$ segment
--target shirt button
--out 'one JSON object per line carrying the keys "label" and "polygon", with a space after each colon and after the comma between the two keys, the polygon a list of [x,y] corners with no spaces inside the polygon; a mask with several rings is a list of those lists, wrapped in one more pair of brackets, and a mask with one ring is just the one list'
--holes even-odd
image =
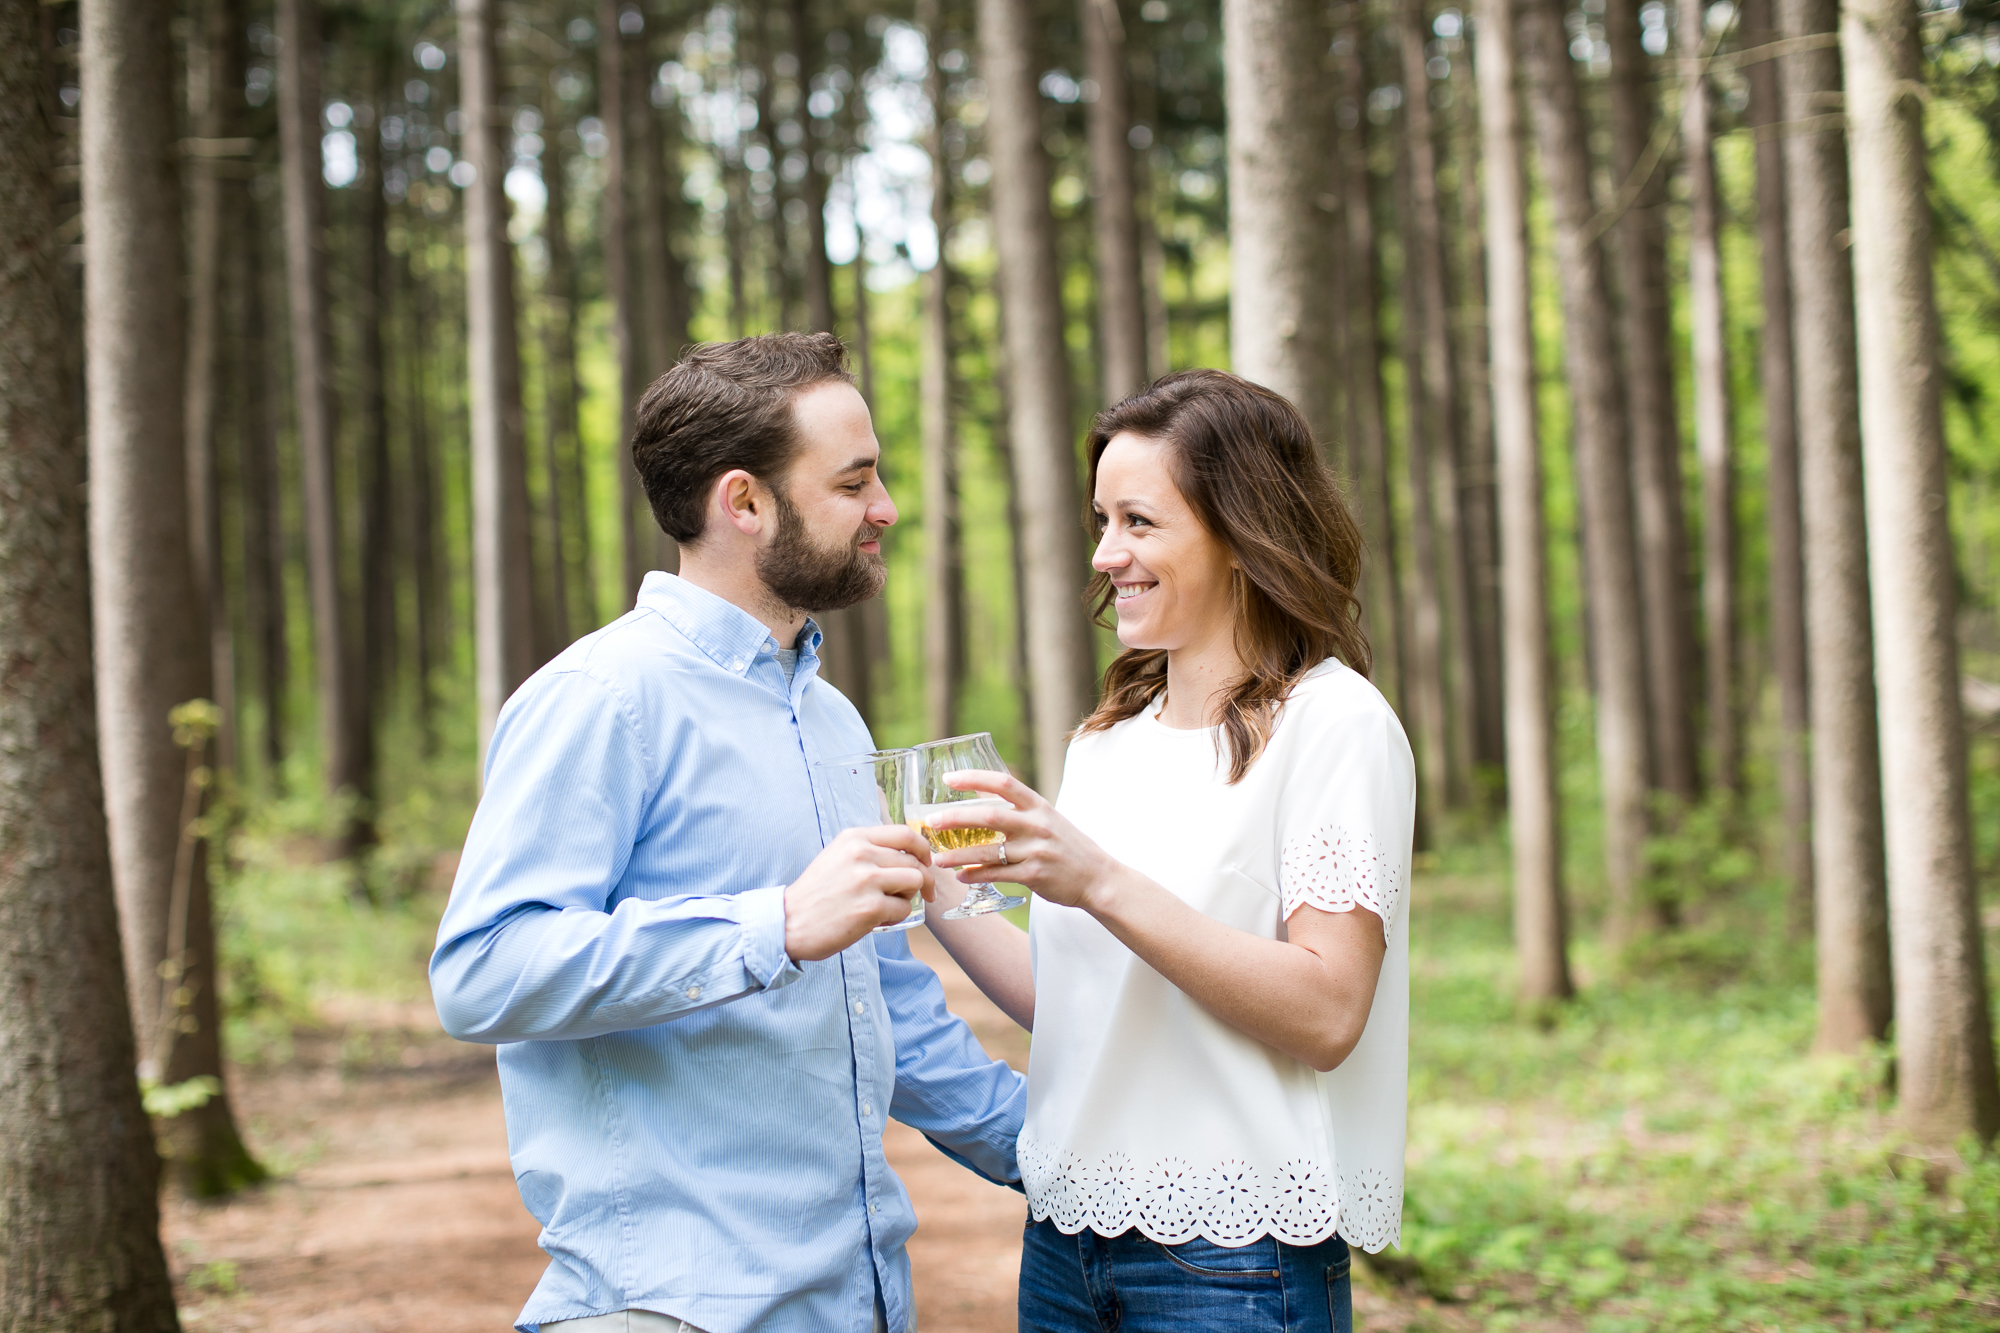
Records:
{"label": "shirt button", "polygon": [[874,1203],[870,1203],[869,1208],[870,1215],[876,1214],[878,1210],[878,1206]]}
{"label": "shirt button", "polygon": [[865,1006],[863,1002],[857,1001],[854,1006],[854,1009],[857,1014],[863,1014]]}
{"label": "shirt button", "polygon": [[690,986],[685,992],[687,997],[692,1000],[698,999],[701,993],[701,988],[698,986]]}
{"label": "shirt button", "polygon": [[864,1117],[868,1117],[872,1116],[872,1104],[864,1102],[862,1109],[862,1113]]}

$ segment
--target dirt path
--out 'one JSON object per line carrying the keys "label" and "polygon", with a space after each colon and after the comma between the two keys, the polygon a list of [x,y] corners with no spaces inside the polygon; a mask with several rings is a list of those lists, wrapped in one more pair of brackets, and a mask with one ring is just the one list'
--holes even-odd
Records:
{"label": "dirt path", "polygon": [[[505,1333],[546,1264],[511,1177],[492,1051],[454,1042],[439,1032],[428,1006],[375,1006],[338,1014],[330,1032],[300,1039],[295,1059],[277,1070],[238,1072],[233,1090],[257,1152],[281,1177],[268,1187],[223,1205],[167,1204],[164,1228],[189,1330],[285,1330],[289,1333]],[[920,1328],[926,1333],[1011,1333],[1024,1206],[1020,1194],[987,1183],[943,1157],[914,1131],[893,1123],[886,1139],[887,1154],[913,1196],[921,1227],[910,1244]],[[1024,1068],[1028,1039],[980,994],[921,929],[911,943],[943,976],[950,1007],[966,1018],[988,1051]],[[1371,1333],[1427,1326],[1422,1314],[1361,1290],[1356,1301]]]}

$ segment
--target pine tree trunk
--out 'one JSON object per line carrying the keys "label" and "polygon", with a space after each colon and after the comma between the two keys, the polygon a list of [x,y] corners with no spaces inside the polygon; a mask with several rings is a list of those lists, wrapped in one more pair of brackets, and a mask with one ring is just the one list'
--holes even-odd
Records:
{"label": "pine tree trunk", "polygon": [[[360,793],[366,778],[367,718],[361,709],[340,575],[338,498],[334,472],[336,431],[330,323],[327,301],[326,207],[321,154],[320,18],[317,0],[277,0],[277,29],[281,48],[276,94],[280,132],[286,242],[286,268],[301,469],[301,501],[306,537],[308,598],[312,617],[320,738],[326,793]],[[351,855],[370,840],[365,811],[358,810],[343,836],[344,853]]]}
{"label": "pine tree trunk", "polygon": [[637,404],[650,380],[642,312],[636,310],[629,202],[627,86],[630,76],[619,31],[620,0],[597,0],[596,19],[599,58],[598,79],[600,117],[607,146],[603,157],[604,185],[600,202],[606,285],[612,304],[612,331],[618,359],[620,419],[614,458],[620,487],[621,532],[626,580],[625,601],[630,604],[647,569],[649,536],[654,527],[630,453]]}
{"label": "pine tree trunk", "polygon": [[1470,795],[1479,709],[1477,645],[1473,630],[1470,576],[1461,503],[1463,485],[1459,465],[1464,450],[1458,372],[1451,336],[1446,257],[1437,181],[1438,161],[1426,58],[1429,29],[1423,0],[1399,0],[1398,16],[1404,90],[1405,140],[1408,168],[1404,246],[1408,296],[1405,304],[1406,344],[1416,354],[1405,373],[1410,377],[1412,486],[1421,442],[1436,519],[1434,527],[1437,591],[1441,622],[1438,647],[1439,694],[1445,704],[1443,796],[1451,806],[1463,805]]}
{"label": "pine tree trunk", "polygon": [[[656,110],[652,103],[651,64],[642,28],[621,40],[626,62],[623,90],[630,145],[625,162],[632,199],[636,202],[639,302],[644,378],[635,391],[635,401],[678,357],[685,339],[686,318],[678,309],[668,236],[665,183],[667,172]],[[678,548],[643,507],[638,517],[640,558],[645,567],[678,571]]]}
{"label": "pine tree trunk", "polygon": [[916,18],[928,37],[931,57],[925,85],[933,121],[927,146],[931,157],[932,219],[940,243],[937,263],[924,278],[919,386],[926,586],[924,631],[925,721],[928,735],[942,738],[958,734],[958,701],[965,677],[964,586],[956,441],[953,430],[952,333],[949,303],[950,275],[945,253],[951,225],[951,177],[944,131],[949,112],[943,71],[936,62],[943,36],[938,0],[918,0]]}
{"label": "pine tree trunk", "polygon": [[1222,17],[1228,135],[1231,363],[1236,372],[1285,396],[1298,407],[1320,441],[1334,440],[1331,310],[1325,298],[1328,276],[1321,197],[1325,188],[1326,154],[1324,131],[1330,110],[1320,53],[1328,47],[1322,8],[1303,0],[1224,0]]}
{"label": "pine tree trunk", "polygon": [[[113,889],[96,737],[83,464],[74,411],[74,369],[62,291],[67,282],[49,238],[57,234],[56,129],[48,122],[40,7],[29,0],[0,0],[0,171],[9,185],[0,206],[0,249],[12,259],[0,283],[0,676],[9,683],[0,693],[0,1255],[0,1326],[23,1333],[61,1333],[82,1328],[161,1333],[178,1328],[155,1202],[159,1161],[132,1070],[137,1063]],[[162,101],[133,142],[158,154],[139,184],[155,182],[171,167],[171,82],[156,70],[140,87]],[[84,7],[86,82],[105,103],[90,115],[100,135],[123,98],[90,78],[112,53],[93,50],[108,17]],[[168,14],[159,12],[133,35],[158,43],[146,58],[165,64]],[[161,382],[178,378],[179,370],[165,357],[154,373]],[[151,223],[178,231],[179,212],[169,209]],[[159,274],[173,291],[176,255]],[[183,483],[171,477],[161,494],[171,500]]]}
{"label": "pine tree trunk", "polygon": [[[1754,132],[1763,320],[1759,366],[1764,434],[1770,648],[1780,701],[1775,760],[1781,804],[1780,863],[1790,886],[1790,926],[1795,937],[1809,936],[1813,911],[1811,781],[1808,748],[1809,719],[1797,419],[1794,388],[1793,301],[1787,258],[1786,179],[1778,62],[1767,57],[1744,67],[1749,89],[1748,119]],[[1740,22],[1745,48],[1756,49],[1779,40],[1771,0],[1745,0]]]}
{"label": "pine tree trunk", "polygon": [[1603,22],[1612,65],[1608,81],[1612,179],[1619,189],[1610,236],[1621,298],[1616,331],[1624,358],[1624,428],[1629,446],[1638,550],[1645,671],[1643,682],[1651,729],[1651,780],[1657,789],[1686,803],[1699,793],[1692,666],[1698,642],[1689,594],[1689,564],[1670,338],[1665,248],[1666,171],[1648,155],[1658,114],[1654,63],[1641,46],[1640,0],[1607,0]]}
{"label": "pine tree trunk", "polygon": [[257,652],[258,688],[263,709],[262,756],[273,791],[282,790],[285,736],[290,669],[283,573],[288,553],[282,526],[283,490],[276,417],[271,384],[276,373],[267,316],[267,255],[263,218],[247,195],[243,228],[243,336],[239,364],[244,381],[238,426],[246,625]]}
{"label": "pine tree trunk", "polygon": [[464,192],[474,568],[475,656],[481,762],[502,704],[532,669],[531,561],[512,248],[508,238],[504,176],[508,159],[506,114],[498,105],[500,82],[496,48],[494,0],[457,0],[465,156],[478,174]]}
{"label": "pine tree trunk", "polygon": [[1169,314],[1165,291],[1166,254],[1157,220],[1151,148],[1158,138],[1159,117],[1156,62],[1144,26],[1125,26],[1131,128],[1127,141],[1135,146],[1131,160],[1139,237],[1147,382],[1169,374],[1172,360],[1169,333]]}
{"label": "pine tree trunk", "polygon": [[411,484],[408,499],[409,546],[416,617],[415,635],[418,712],[425,756],[434,754],[436,742],[436,703],[432,671],[447,656],[445,609],[442,599],[437,539],[439,478],[430,425],[430,382],[426,372],[430,354],[431,307],[429,288],[410,271],[406,252],[402,262],[410,296],[410,411],[407,422]]}
{"label": "pine tree trunk", "polygon": [[1413,252],[1414,168],[1407,132],[1397,154],[1397,190],[1404,255],[1401,292],[1401,349],[1406,422],[1404,446],[1409,504],[1410,542],[1408,672],[1409,695],[1405,707],[1411,719],[1421,806],[1427,811],[1426,832],[1432,831],[1432,821],[1456,804],[1446,680],[1445,612],[1434,457],[1435,438],[1423,374],[1421,258]]}
{"label": "pine tree trunk", "polygon": [[1690,199],[1688,250],[1695,434],[1702,479],[1702,577],[1709,788],[1733,801],[1740,781],[1740,712],[1735,595],[1735,488],[1726,322],[1720,246],[1722,211],[1711,139],[1710,87],[1704,71],[1704,8],[1689,3],[1681,9],[1678,38],[1683,69],[1682,135]]}
{"label": "pine tree trunk", "polygon": [[548,444],[551,543],[556,573],[554,615],[562,645],[596,624],[598,609],[590,538],[588,497],[578,422],[581,395],[577,369],[577,282],[568,229],[568,163],[559,152],[560,133],[549,134],[543,170],[547,199],[543,232],[549,262],[544,278],[545,432]]}
{"label": "pine tree trunk", "polygon": [[1795,355],[1811,727],[1813,868],[1819,1019],[1815,1048],[1844,1053],[1887,1034],[1892,1008],[1874,660],[1863,493],[1852,276],[1843,234],[1848,228],[1848,164],[1841,120],[1842,86],[1839,52],[1810,40],[1837,31],[1837,0],[1779,0],[1778,16],[1786,39],[1806,39],[1780,60],[1786,123],[1787,228]]}
{"label": "pine tree trunk", "polygon": [[1849,0],[1842,13],[1840,46],[1848,76],[1846,107],[1852,165],[1853,248],[1870,580],[1874,611],[1896,1028],[1897,1090],[1903,1127],[1917,1141],[1946,1151],[1967,1135],[1989,1142],[2000,1130],[2000,1097],[1972,853],[1956,618],[1957,604],[1941,402],[1940,329],[1934,294],[1920,14],[1913,0]]}
{"label": "pine tree trunk", "polygon": [[1027,648],[1034,699],[1036,774],[1042,790],[1052,796],[1059,789],[1067,736],[1096,699],[1096,668],[1090,627],[1082,600],[1087,561],[1082,525],[1075,430],[1050,185],[1050,164],[1043,140],[1032,8],[1025,0],[978,0],[978,35],[989,99],[987,130],[1003,339],[1010,379],[1009,413],[1019,490]]}
{"label": "pine tree trunk", "polygon": [[190,122],[201,148],[189,156],[187,350],[185,434],[189,471],[190,523],[196,581],[207,611],[212,689],[224,714],[216,743],[218,766],[233,771],[237,766],[238,707],[234,648],[222,550],[222,405],[229,388],[224,256],[234,258],[240,239],[243,186],[230,182],[224,156],[233,156],[244,83],[244,22],[240,4],[232,0],[211,0],[197,8],[186,79]]}
{"label": "pine tree trunk", "polygon": [[1483,0],[1476,12],[1480,39],[1477,55],[1487,250],[1486,276],[1499,489],[1508,797],[1513,868],[1514,929],[1522,999],[1530,1004],[1565,999],[1574,992],[1567,962],[1567,914],[1561,871],[1542,480],[1538,434],[1527,222],[1527,189],[1514,55],[1515,12],[1512,0]]}
{"label": "pine tree trunk", "polygon": [[396,623],[393,578],[393,495],[385,333],[390,317],[391,264],[380,125],[388,95],[390,53],[384,40],[374,39],[359,55],[364,68],[364,99],[374,114],[367,124],[355,126],[360,144],[359,227],[356,284],[363,314],[357,329],[362,466],[361,585],[362,703],[368,741],[362,796],[372,806],[379,786],[375,733],[387,714],[394,677]]}
{"label": "pine tree trunk", "polygon": [[1091,175],[1101,361],[1101,396],[1107,406],[1122,400],[1146,384],[1146,326],[1140,240],[1133,165],[1132,118],[1124,24],[1118,0],[1079,0],[1078,21],[1083,37],[1085,75],[1096,83],[1097,94],[1086,113]]}
{"label": "pine tree trunk", "polygon": [[[159,349],[182,347],[182,242],[172,47],[165,13],[119,0],[93,0],[82,8],[82,148],[92,593],[99,735],[112,866],[142,1070],[168,1084],[222,1076],[215,954],[205,864],[186,834],[200,797],[168,716],[179,704],[208,697],[211,687],[205,599],[196,585],[183,437],[185,368]],[[237,1134],[226,1093],[220,1092],[161,1127],[175,1179],[196,1195],[222,1195],[262,1176]]]}
{"label": "pine tree trunk", "polygon": [[[1356,477],[1361,521],[1368,548],[1364,608],[1375,660],[1375,679],[1410,724],[1412,720],[1402,586],[1383,409],[1378,298],[1365,105],[1369,85],[1361,55],[1363,37],[1357,4],[1348,4],[1337,36],[1336,66],[1341,102],[1334,126],[1336,187],[1342,213],[1333,241],[1339,261],[1334,267],[1341,289],[1335,301],[1345,354],[1340,374],[1348,462]],[[1420,828],[1429,811],[1419,809]]]}
{"label": "pine tree trunk", "polygon": [[1641,888],[1643,846],[1648,832],[1647,781],[1650,765],[1643,636],[1630,609],[1641,604],[1633,526],[1632,496],[1610,302],[1601,247],[1589,231],[1597,209],[1591,195],[1586,129],[1558,0],[1526,0],[1520,12],[1519,35],[1544,183],[1554,215],[1556,260],[1564,318],[1565,365],[1570,387],[1579,516],[1583,532],[1591,651],[1596,685],[1596,735],[1610,904],[1606,933],[1615,944],[1630,937],[1645,917]]}

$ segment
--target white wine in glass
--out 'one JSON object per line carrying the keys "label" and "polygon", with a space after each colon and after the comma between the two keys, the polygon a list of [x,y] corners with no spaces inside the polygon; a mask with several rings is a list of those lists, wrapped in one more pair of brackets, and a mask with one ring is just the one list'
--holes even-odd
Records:
{"label": "white wine in glass", "polygon": [[[833,821],[838,829],[907,824],[916,771],[915,753],[910,748],[866,753],[819,761],[814,766],[832,802]],[[904,931],[924,923],[926,906],[920,893],[912,898],[909,914],[901,921],[874,928],[874,933]]]}
{"label": "white wine in glass", "polygon": [[[947,808],[1002,810],[1014,808],[1009,802],[984,792],[954,788],[944,782],[947,774],[980,769],[1004,775],[1007,771],[988,732],[928,742],[914,748],[916,771],[912,802],[906,807],[912,827],[917,828],[937,851],[999,845],[1005,840],[997,830],[983,826],[943,829],[929,827],[929,823]],[[959,905],[943,913],[944,918],[954,920],[1023,906],[1026,898],[1006,896],[989,883],[975,883]]]}

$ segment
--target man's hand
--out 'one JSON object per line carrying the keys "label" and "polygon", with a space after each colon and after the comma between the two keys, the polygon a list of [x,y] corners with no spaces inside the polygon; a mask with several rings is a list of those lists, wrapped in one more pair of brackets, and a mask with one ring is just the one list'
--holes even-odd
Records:
{"label": "man's hand", "polygon": [[785,943],[788,956],[800,962],[827,958],[851,945],[875,927],[903,921],[919,893],[931,898],[930,849],[924,839],[905,825],[849,829],[836,836],[785,891]]}

